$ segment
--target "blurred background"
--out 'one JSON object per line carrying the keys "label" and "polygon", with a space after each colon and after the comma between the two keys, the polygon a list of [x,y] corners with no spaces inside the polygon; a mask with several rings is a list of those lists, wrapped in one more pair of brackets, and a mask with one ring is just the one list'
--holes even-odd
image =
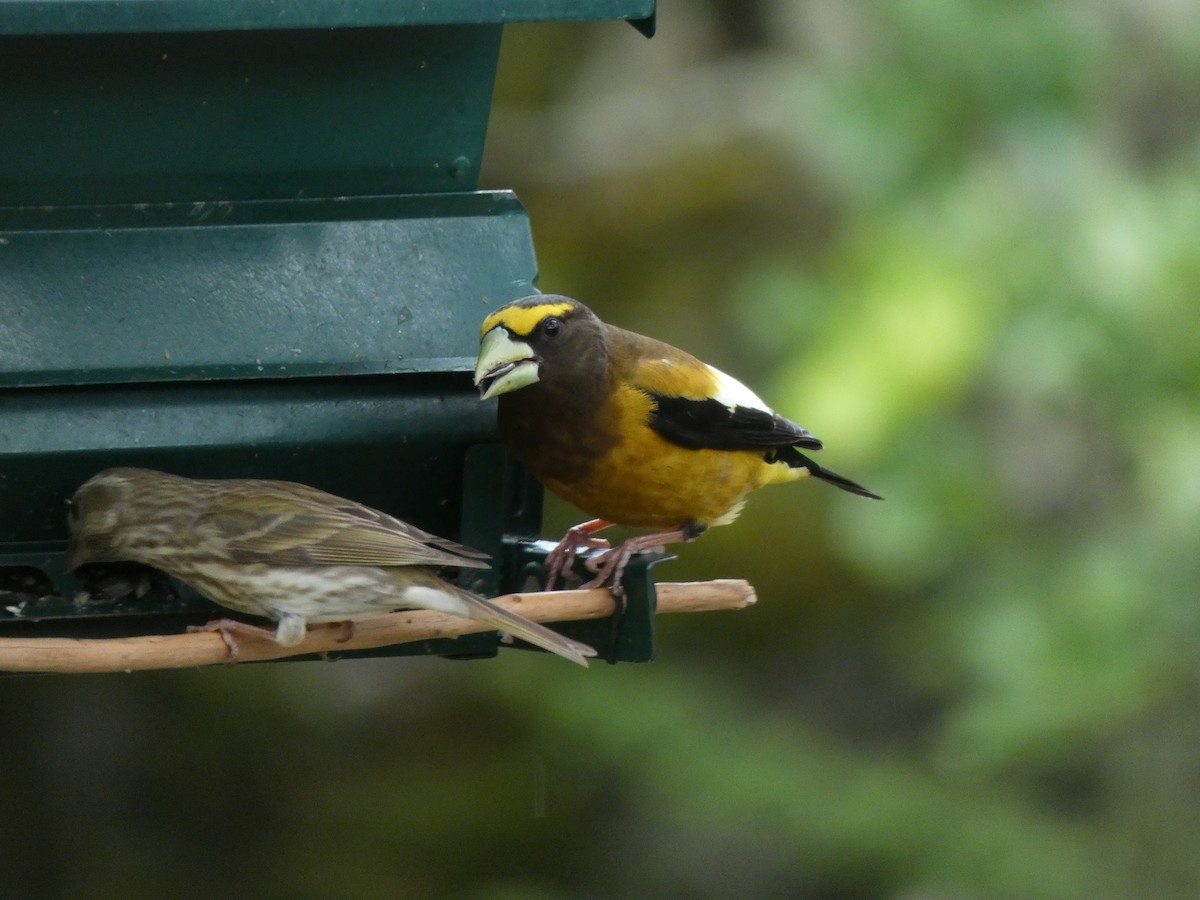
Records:
{"label": "blurred background", "polygon": [[[822,462],[887,496],[875,504],[808,482],[759,492],[736,525],[714,531],[655,570],[659,580],[749,578],[761,599],[750,611],[659,619],[657,662],[579,670],[547,655],[510,653],[482,663],[403,659],[93,677],[0,678],[0,897],[558,897],[1115,898],[1200,896],[1200,53],[1200,5],[1172,0],[992,4],[976,0],[660,0],[658,37],[649,42],[619,23],[507,28],[485,165],[484,187],[515,188],[531,213],[545,290],[578,296],[611,322],[667,339],[736,376],[826,441]],[[554,537],[582,515],[550,501],[545,533]]]}

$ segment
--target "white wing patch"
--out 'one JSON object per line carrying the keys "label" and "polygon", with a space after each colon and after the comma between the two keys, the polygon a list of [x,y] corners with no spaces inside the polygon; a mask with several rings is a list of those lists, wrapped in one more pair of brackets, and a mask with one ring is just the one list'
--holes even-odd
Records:
{"label": "white wing patch", "polygon": [[774,411],[757,395],[746,386],[736,379],[711,366],[706,366],[714,377],[718,386],[718,390],[714,398],[730,409],[737,407],[756,409],[773,415]]}

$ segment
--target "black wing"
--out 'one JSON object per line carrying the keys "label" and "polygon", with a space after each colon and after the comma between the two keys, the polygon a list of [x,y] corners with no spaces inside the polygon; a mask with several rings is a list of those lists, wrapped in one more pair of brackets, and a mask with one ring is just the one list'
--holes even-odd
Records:
{"label": "black wing", "polygon": [[751,407],[730,407],[715,399],[698,400],[650,394],[656,406],[650,417],[649,426],[663,438],[687,449],[750,450],[777,447],[799,447],[811,450],[821,450],[822,442],[801,426],[777,414]]}

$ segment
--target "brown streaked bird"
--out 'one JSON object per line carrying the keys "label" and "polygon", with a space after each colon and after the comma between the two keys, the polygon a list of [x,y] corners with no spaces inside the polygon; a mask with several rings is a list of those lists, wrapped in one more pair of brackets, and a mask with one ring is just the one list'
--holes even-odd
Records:
{"label": "brown streaked bird", "polygon": [[862,486],[817,464],[800,450],[819,451],[823,444],[804,428],[774,412],[745,385],[674,346],[605,323],[580,302],[564,296],[546,294],[522,298],[490,314],[483,323],[475,379],[483,400],[499,396],[498,419],[501,436],[512,453],[549,489],[596,518],[569,530],[547,560],[548,587],[581,549],[608,546],[595,533],[614,524],[657,530],[654,534],[633,537],[597,560],[595,586],[611,579],[618,592],[622,573],[632,554],[671,543],[693,541],[711,526],[728,524],[738,516],[751,490],[810,476],[864,497],[882,499]]}
{"label": "brown streaked bird", "polygon": [[[480,621],[584,666],[594,650],[440,579],[430,567],[488,568],[485,554],[425,532],[382,512],[305,485],[282,481],[246,479],[216,480],[191,479],[146,469],[115,468],[102,471],[79,488],[70,502],[68,564],[72,570],[91,562],[133,561],[152,566],[185,583],[215,602],[239,612],[276,620],[274,639],[285,647],[300,643],[309,623],[345,622],[407,608],[430,609]],[[221,632],[236,655],[232,632],[263,629],[226,619],[209,626]]]}

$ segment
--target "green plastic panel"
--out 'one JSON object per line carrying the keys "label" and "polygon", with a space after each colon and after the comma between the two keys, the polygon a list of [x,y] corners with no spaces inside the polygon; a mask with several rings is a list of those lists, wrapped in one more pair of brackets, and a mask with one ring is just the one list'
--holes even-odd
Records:
{"label": "green plastic panel", "polygon": [[[187,205],[82,211],[0,213],[0,386],[21,386],[471,370],[477,349],[479,323],[496,302],[530,292],[536,272],[527,216],[511,192],[489,192],[438,198],[402,197],[336,203]],[[320,221],[271,221],[285,217]]]}
{"label": "green plastic panel", "polygon": [[[468,191],[476,189],[498,57],[502,25],[301,31],[0,37],[0,204],[37,206],[306,198]],[[147,0],[129,7],[157,7]]]}
{"label": "green plastic panel", "polygon": [[305,28],[329,28],[410,25],[501,23],[536,21],[627,20],[652,23],[657,0],[507,0],[502,4],[485,0],[285,0],[73,0],[0,0],[0,34],[236,30]]}

